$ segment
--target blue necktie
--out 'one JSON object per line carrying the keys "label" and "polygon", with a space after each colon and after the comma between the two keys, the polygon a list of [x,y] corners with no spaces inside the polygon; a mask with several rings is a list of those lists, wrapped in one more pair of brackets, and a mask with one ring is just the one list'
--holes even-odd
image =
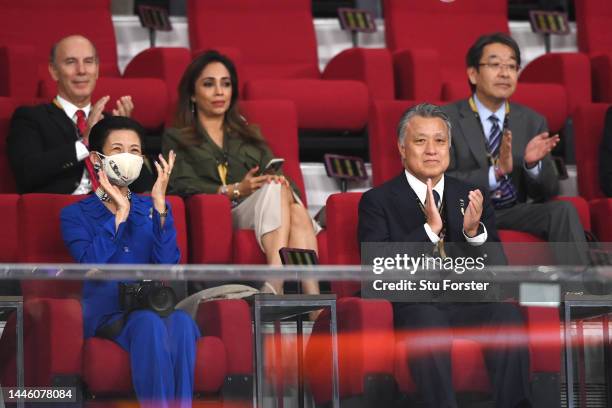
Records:
{"label": "blue necktie", "polygon": [[[499,209],[511,207],[517,200],[516,190],[511,181],[511,177],[508,176],[500,180],[499,187],[495,190],[491,192],[492,202],[495,208]],[[492,127],[489,136],[487,144],[487,149],[490,155],[494,157],[498,155],[503,133],[499,123],[499,119],[493,114],[487,119],[492,123]]]}

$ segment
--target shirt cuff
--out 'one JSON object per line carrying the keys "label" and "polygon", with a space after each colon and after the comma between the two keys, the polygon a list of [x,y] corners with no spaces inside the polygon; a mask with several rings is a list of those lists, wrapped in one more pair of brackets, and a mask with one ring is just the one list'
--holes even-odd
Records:
{"label": "shirt cuff", "polygon": [[429,238],[432,243],[437,244],[440,239],[438,235],[434,233],[430,226],[426,223],[425,222],[424,227],[425,231]]}
{"label": "shirt cuff", "polygon": [[488,235],[487,230],[485,226],[481,221],[480,224],[483,228],[483,232],[473,237],[468,237],[465,233],[465,231],[462,231],[465,238],[468,243],[473,246],[479,246],[485,243],[488,237]]}
{"label": "shirt cuff", "polygon": [[535,166],[531,168],[527,168],[526,162],[525,164],[524,162],[524,167],[527,173],[530,177],[534,179],[538,177],[541,171],[542,164],[541,159]]}
{"label": "shirt cuff", "polygon": [[489,166],[489,171],[488,175],[489,183],[489,187],[490,191],[495,191],[499,187],[499,183],[496,178],[494,166]]}
{"label": "shirt cuff", "polygon": [[75,144],[76,152],[76,156],[78,161],[82,161],[86,159],[89,155],[89,151],[88,149],[82,141],[76,141]]}

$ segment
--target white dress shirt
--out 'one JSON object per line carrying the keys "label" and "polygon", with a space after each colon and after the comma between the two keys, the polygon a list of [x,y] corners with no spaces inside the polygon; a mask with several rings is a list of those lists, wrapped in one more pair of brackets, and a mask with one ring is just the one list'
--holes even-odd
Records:
{"label": "white dress shirt", "polygon": [[[83,110],[86,118],[88,117],[91,109],[91,103],[84,107],[80,108],[58,95],[57,94],[56,99],[66,114],[76,125],[77,117],[76,112],[79,110]],[[81,180],[78,186],[72,194],[76,195],[79,194],[86,194],[93,190],[87,169],[85,166]],[[81,138],[75,142],[76,155],[77,161],[84,161],[89,155],[89,151],[86,145],[83,143]]]}
{"label": "white dress shirt", "polygon": [[[416,194],[421,203],[425,206],[425,204],[427,193],[427,185],[414,176],[409,171],[405,170],[405,175],[410,186]],[[483,228],[484,232],[473,237],[469,237],[462,231],[466,241],[472,245],[477,246],[481,245],[487,240],[488,236],[486,228],[482,222],[480,222]],[[444,183],[445,177],[443,176],[432,188],[439,194],[440,198],[438,208],[439,210],[443,201],[444,187]],[[432,243],[436,244],[441,239],[438,235],[434,233],[430,226],[426,223],[423,224],[425,231]]]}

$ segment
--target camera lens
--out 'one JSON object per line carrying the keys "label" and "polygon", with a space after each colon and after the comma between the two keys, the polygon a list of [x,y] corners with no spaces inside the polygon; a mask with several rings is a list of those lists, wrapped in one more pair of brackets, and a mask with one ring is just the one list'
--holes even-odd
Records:
{"label": "camera lens", "polygon": [[162,316],[167,316],[173,312],[174,308],[175,303],[176,305],[176,297],[174,292],[172,289],[165,287],[154,287],[148,294],[148,302],[152,309],[156,312]]}

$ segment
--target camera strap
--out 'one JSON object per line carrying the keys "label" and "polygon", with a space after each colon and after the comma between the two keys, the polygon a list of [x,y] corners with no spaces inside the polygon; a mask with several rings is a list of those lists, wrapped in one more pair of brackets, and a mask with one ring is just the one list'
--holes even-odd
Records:
{"label": "camera strap", "polygon": [[128,316],[129,312],[126,311],[116,320],[110,323],[100,326],[96,331],[94,336],[112,340],[113,340],[119,335],[124,326]]}

